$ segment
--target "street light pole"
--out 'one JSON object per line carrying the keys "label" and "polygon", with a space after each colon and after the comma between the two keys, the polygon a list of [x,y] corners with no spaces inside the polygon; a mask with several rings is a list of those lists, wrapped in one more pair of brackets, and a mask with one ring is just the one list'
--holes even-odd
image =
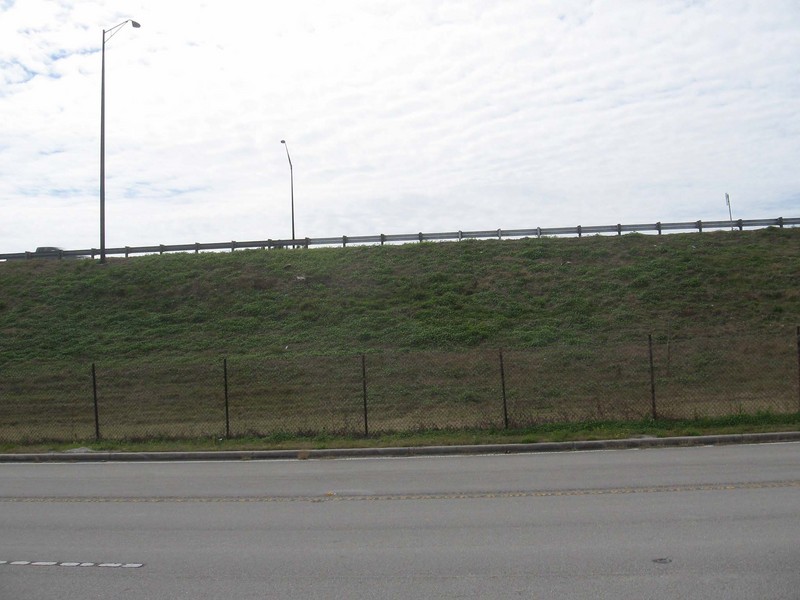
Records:
{"label": "street light pole", "polygon": [[[726,202],[729,212],[729,219],[732,224],[732,218],[731,205],[729,195],[728,193],[725,193]],[[733,230],[734,229],[733,225],[731,225],[731,229]]]}
{"label": "street light pole", "polygon": [[287,154],[287,158],[289,163],[290,169],[291,202],[291,212],[292,234],[292,242],[294,248],[295,232],[294,205],[293,190],[293,168],[288,148],[288,145],[285,140],[281,140],[281,143],[285,146]]}
{"label": "street light pole", "polygon": [[101,121],[100,134],[101,138],[100,143],[100,263],[106,263],[105,248],[105,44],[114,35],[126,24],[130,22],[133,28],[139,28],[140,24],[133,20],[129,19],[107,30],[103,30],[101,53]]}

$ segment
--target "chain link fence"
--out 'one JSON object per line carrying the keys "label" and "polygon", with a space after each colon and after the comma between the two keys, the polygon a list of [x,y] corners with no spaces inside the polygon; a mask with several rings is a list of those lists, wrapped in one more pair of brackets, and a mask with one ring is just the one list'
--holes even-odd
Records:
{"label": "chain link fence", "polygon": [[730,338],[699,338],[673,341],[669,340],[654,344],[655,364],[656,413],[660,418],[692,418],[702,416],[719,416],[740,413],[752,414],[761,411],[787,413],[800,411],[800,327],[796,339],[758,336],[738,336]]}
{"label": "chain link fence", "polygon": [[556,422],[693,418],[757,412],[792,413],[800,411],[800,327],[796,336],[748,336],[678,339],[665,336],[645,338],[641,343],[589,346],[555,345],[536,349],[516,350],[483,349],[463,351],[391,351],[354,356],[234,357],[214,360],[186,358],[179,361],[97,363],[88,365],[33,363],[7,364],[0,369],[0,443],[79,441],[98,439],[130,440],[244,437],[278,435],[363,435],[429,429],[516,428]]}

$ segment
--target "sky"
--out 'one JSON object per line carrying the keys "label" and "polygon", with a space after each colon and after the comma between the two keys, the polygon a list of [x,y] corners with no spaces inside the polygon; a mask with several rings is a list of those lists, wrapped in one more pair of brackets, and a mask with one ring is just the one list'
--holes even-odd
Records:
{"label": "sky", "polygon": [[266,2],[239,0],[0,0],[0,254],[54,245],[66,249],[99,248],[101,58],[105,31],[132,18],[142,26],[123,25],[105,40],[106,247],[291,238],[291,174],[297,238],[728,219],[727,192],[733,219],[800,217],[800,3],[795,0],[361,0]]}

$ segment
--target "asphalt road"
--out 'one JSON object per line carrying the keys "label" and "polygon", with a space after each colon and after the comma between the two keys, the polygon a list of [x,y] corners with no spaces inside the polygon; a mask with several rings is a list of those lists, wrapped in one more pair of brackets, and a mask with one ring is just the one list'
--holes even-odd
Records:
{"label": "asphalt road", "polygon": [[0,600],[28,598],[47,599],[391,598],[603,598],[800,599],[800,442],[760,445],[542,454],[391,459],[185,463],[0,464]]}

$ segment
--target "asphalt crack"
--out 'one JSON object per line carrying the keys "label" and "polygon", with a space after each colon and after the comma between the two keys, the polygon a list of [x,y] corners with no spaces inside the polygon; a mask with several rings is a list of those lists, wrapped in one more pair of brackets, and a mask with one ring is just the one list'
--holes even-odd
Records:
{"label": "asphalt crack", "polygon": [[7,503],[270,503],[303,502],[317,503],[330,502],[400,501],[492,499],[537,498],[583,496],[624,495],[666,493],[703,492],[773,489],[778,488],[800,488],[800,480],[783,480],[785,481],[744,482],[717,484],[688,484],[676,485],[552,490],[423,493],[397,494],[352,494],[329,492],[319,495],[282,496],[278,495],[230,496],[96,496],[74,497],[46,496],[14,496],[0,497],[0,502]]}

